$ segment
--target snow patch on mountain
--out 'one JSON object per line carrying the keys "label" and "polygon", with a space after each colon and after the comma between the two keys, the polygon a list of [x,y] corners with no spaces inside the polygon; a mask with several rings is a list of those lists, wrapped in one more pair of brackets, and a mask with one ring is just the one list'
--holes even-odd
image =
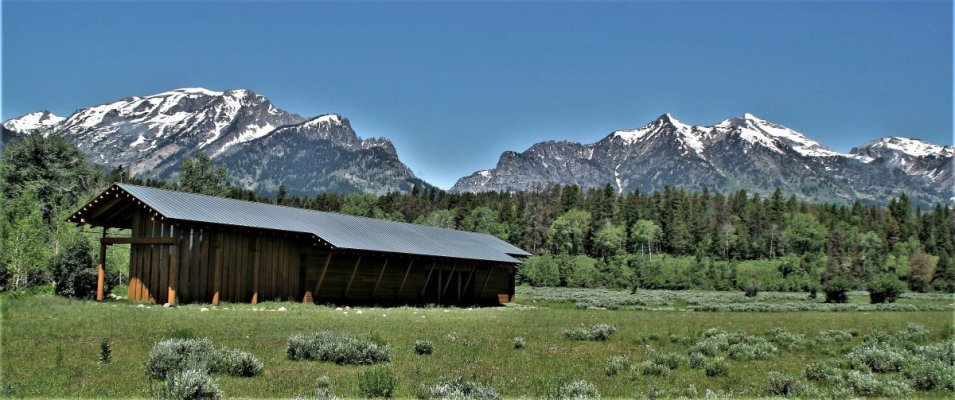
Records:
{"label": "snow patch on mountain", "polygon": [[27,114],[19,117],[13,118],[3,123],[3,127],[10,131],[24,133],[30,132],[36,130],[45,130],[63,121],[65,117],[60,117],[48,111],[44,110]]}

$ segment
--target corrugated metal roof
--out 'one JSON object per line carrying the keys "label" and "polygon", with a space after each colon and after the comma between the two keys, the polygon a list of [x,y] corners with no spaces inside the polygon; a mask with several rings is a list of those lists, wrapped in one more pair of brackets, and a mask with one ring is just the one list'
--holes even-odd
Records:
{"label": "corrugated metal roof", "polygon": [[312,234],[340,249],[358,250],[514,263],[521,262],[511,256],[531,256],[527,252],[489,234],[469,232],[325,212],[153,188],[120,183],[116,185],[168,219]]}

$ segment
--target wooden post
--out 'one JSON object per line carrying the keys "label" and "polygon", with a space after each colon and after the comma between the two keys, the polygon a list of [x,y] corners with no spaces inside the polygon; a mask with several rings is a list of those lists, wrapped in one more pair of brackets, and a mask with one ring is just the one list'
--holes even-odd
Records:
{"label": "wooden post", "polygon": [[[176,305],[176,294],[179,264],[178,250],[180,245],[174,244],[170,246],[171,258],[169,264],[168,294],[167,302],[171,305]],[[181,237],[177,228],[174,235]]]}
{"label": "wooden post", "polygon": [[409,263],[400,286],[395,296],[400,298],[400,295],[406,282],[411,269],[413,263],[413,259],[412,258],[409,262]]}
{"label": "wooden post", "polygon": [[[97,285],[96,300],[101,302],[104,298],[105,269],[106,255],[106,245],[105,241],[101,239],[99,263],[97,269]],[[102,236],[104,240],[107,236],[107,228],[104,226]]]}
{"label": "wooden post", "polygon": [[220,288],[222,277],[222,258],[223,254],[222,249],[222,232],[216,232],[214,241],[213,242],[213,276],[212,280],[213,288],[213,293],[212,306],[218,306],[220,299]]}
{"label": "wooden post", "polygon": [[252,290],[253,292],[251,301],[252,305],[256,305],[258,302],[259,282],[260,266],[260,240],[261,238],[257,236],[254,243],[253,256],[253,276],[252,283],[253,287]]}
{"label": "wooden post", "polygon": [[359,255],[354,267],[349,281],[346,288],[344,295],[347,298],[348,295],[352,286],[353,281],[356,275],[360,262],[361,261],[363,256]]}
{"label": "wooden post", "polygon": [[[332,257],[332,253],[329,253],[326,258],[325,262],[314,291],[314,297],[317,298],[318,296],[326,274],[328,268]],[[305,294],[308,295],[308,293]]]}
{"label": "wooden post", "polygon": [[383,264],[377,280],[375,285],[373,289],[371,297],[374,298],[377,292],[382,278],[388,264],[389,259],[385,257],[385,260]]}

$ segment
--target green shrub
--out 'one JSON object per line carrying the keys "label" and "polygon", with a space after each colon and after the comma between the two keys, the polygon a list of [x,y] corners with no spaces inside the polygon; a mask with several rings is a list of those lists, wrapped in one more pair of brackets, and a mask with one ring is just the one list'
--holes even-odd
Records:
{"label": "green shrub", "polygon": [[895,338],[903,345],[910,345],[925,342],[929,337],[929,331],[919,324],[909,323],[905,330],[901,330],[895,334]]}
{"label": "green shrub", "polygon": [[730,345],[728,349],[729,357],[736,360],[764,360],[769,358],[773,353],[777,352],[777,348],[771,344],[764,340],[762,341],[747,342]]}
{"label": "green shrub", "polygon": [[176,371],[171,373],[160,389],[159,398],[166,400],[187,400],[210,399],[219,399],[223,394],[214,379],[203,370],[199,369],[187,369],[182,371]]}
{"label": "green shrub", "polygon": [[155,379],[165,379],[171,374],[189,369],[208,372],[208,365],[215,349],[211,341],[207,339],[167,339],[159,342],[153,347],[148,356],[146,364],[146,374]]}
{"label": "green shrub", "polygon": [[836,278],[830,280],[824,284],[822,289],[825,293],[825,303],[846,303],[848,300],[847,292],[852,289],[852,284],[849,279],[843,278]]}
{"label": "green shrub", "polygon": [[659,365],[665,366],[671,370],[677,370],[681,364],[687,363],[687,358],[681,354],[677,353],[667,352],[669,353],[660,353],[653,351],[650,356],[652,362]]}
{"label": "green shrub", "polygon": [[903,396],[912,390],[903,382],[897,381],[880,377],[868,372],[864,372],[852,370],[845,373],[845,380],[848,385],[857,395],[869,397],[898,397]]}
{"label": "green shrub", "polygon": [[864,344],[856,348],[846,355],[849,364],[853,369],[868,370],[879,373],[896,372],[900,370],[903,364],[909,356],[906,351],[887,345],[876,345]]}
{"label": "green shrub", "polygon": [[460,377],[445,379],[427,389],[423,397],[431,399],[448,399],[471,400],[493,400],[500,399],[501,395],[492,387],[488,385],[480,383],[467,381]]}
{"label": "green shrub", "polygon": [[[93,299],[96,294],[98,276],[97,267],[91,255],[92,251],[89,244],[86,240],[73,240],[61,253],[51,260],[50,269],[53,282],[54,293],[63,296],[84,299]],[[120,280],[116,269],[108,269],[104,282],[104,295],[108,295]]]}
{"label": "green shrub", "polygon": [[830,363],[826,362],[815,362],[807,365],[804,371],[804,375],[807,380],[828,383],[836,383],[841,381],[841,370]]}
{"label": "green shrub", "polygon": [[334,394],[331,389],[331,379],[327,375],[323,375],[316,380],[316,387],[312,397],[297,397],[292,400],[340,400],[342,399]]}
{"label": "green shrub", "polygon": [[358,373],[358,381],[359,393],[363,396],[369,398],[391,398],[397,385],[397,379],[394,373],[386,366],[379,366]]}
{"label": "green shrub", "polygon": [[818,340],[824,342],[829,342],[846,341],[851,340],[852,336],[849,332],[845,331],[837,330],[823,330],[825,331],[820,331],[817,337]]}
{"label": "green shrub", "polygon": [[308,335],[296,335],[290,336],[287,342],[286,353],[289,359],[298,361],[307,360],[314,360],[332,362],[339,364],[375,364],[389,361],[388,346],[379,344],[369,341],[365,342],[357,340],[347,335],[326,331],[323,331]]}
{"label": "green shrub", "polygon": [[433,343],[428,340],[416,340],[414,347],[414,352],[418,355],[429,355],[433,353]]}
{"label": "green shrub", "polygon": [[781,328],[774,328],[766,333],[769,337],[769,341],[776,345],[784,348],[789,351],[799,350],[807,347],[809,343],[805,335],[798,333],[793,333]]}
{"label": "green shrub", "polygon": [[221,373],[238,377],[248,377],[255,376],[261,373],[263,368],[263,363],[251,353],[236,349],[220,348],[213,352],[209,365],[209,369],[211,373]]}
{"label": "green shrub", "polygon": [[926,360],[922,358],[907,360],[901,369],[902,375],[911,382],[914,387],[919,390],[928,390],[939,389],[952,391],[955,390],[955,367],[949,364],[934,360]]}
{"label": "green shrub", "polygon": [[728,375],[729,368],[726,362],[721,358],[716,358],[705,362],[704,366],[705,372],[708,377],[720,377]]}
{"label": "green shrub", "polygon": [[547,397],[552,399],[567,400],[578,400],[599,399],[600,395],[599,392],[594,384],[585,380],[576,380],[559,386]]}
{"label": "green shrub", "polygon": [[526,347],[526,345],[525,341],[523,337],[515,337],[513,340],[513,348],[516,349],[522,349]]}
{"label": "green shrub", "polygon": [[570,340],[575,340],[582,341],[586,340],[597,341],[606,341],[616,330],[615,326],[608,324],[595,324],[589,328],[582,326],[570,329],[566,329],[561,332],[563,338]]}
{"label": "green shrub", "polygon": [[641,374],[647,376],[667,376],[670,374],[671,370],[667,365],[658,364],[648,360],[638,364],[638,368]]}
{"label": "green shrub", "polygon": [[695,369],[700,369],[705,367],[707,360],[706,356],[699,352],[691,352],[688,358],[688,364],[690,368]]}
{"label": "green shrub", "polygon": [[870,281],[867,286],[871,304],[884,303],[892,303],[896,301],[898,297],[905,289],[905,285],[894,276],[890,274],[885,274]]}
{"label": "green shrub", "polygon": [[106,363],[111,363],[112,359],[112,348],[111,341],[109,337],[103,337],[100,342],[100,362],[105,364]]}
{"label": "green shrub", "polygon": [[619,374],[629,363],[628,357],[618,355],[614,355],[609,357],[606,365],[605,372],[607,376],[615,376]]}
{"label": "green shrub", "polygon": [[760,289],[759,282],[753,281],[749,281],[744,287],[744,295],[751,298],[757,296]]}
{"label": "green shrub", "polygon": [[767,391],[769,395],[778,396],[783,396],[787,397],[800,395],[805,390],[805,384],[797,379],[775,371],[770,371],[767,375]]}

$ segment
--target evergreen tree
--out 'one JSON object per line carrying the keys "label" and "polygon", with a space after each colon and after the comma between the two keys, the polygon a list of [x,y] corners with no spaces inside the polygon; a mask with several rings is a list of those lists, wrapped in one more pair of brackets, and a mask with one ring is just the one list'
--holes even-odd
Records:
{"label": "evergreen tree", "polygon": [[179,188],[184,191],[214,196],[226,196],[229,194],[230,186],[227,180],[227,170],[223,167],[217,167],[213,166],[212,161],[208,154],[200,151],[196,153],[193,157],[184,157],[182,161],[182,168],[179,177]]}

